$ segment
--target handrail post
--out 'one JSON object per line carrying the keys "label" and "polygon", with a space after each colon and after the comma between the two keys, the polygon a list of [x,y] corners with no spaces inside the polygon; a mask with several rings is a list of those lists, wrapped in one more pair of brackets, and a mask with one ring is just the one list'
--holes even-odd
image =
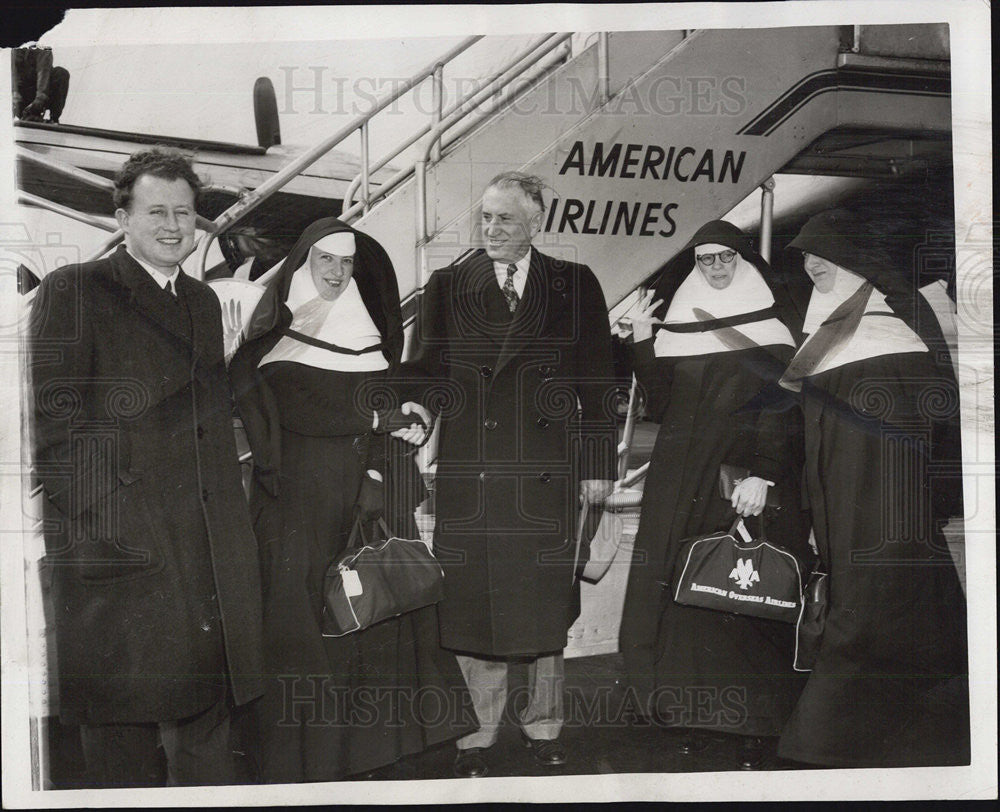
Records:
{"label": "handrail post", "polygon": [[206,231],[206,232],[195,248],[196,255],[195,266],[196,279],[204,280],[207,262],[207,257],[211,244],[220,231]]}
{"label": "handrail post", "polygon": [[599,33],[598,42],[598,54],[599,90],[600,106],[606,104],[610,97],[609,53],[609,35],[607,31],[603,31]]}
{"label": "handrail post", "polygon": [[[435,67],[432,77],[432,111],[431,125],[432,131],[441,122],[442,116],[444,96],[443,87],[443,63],[438,63]],[[438,162],[441,158],[441,140],[439,136],[434,142],[431,153],[431,161]]]}
{"label": "handrail post", "polygon": [[762,191],[761,204],[761,223],[759,253],[770,264],[773,224],[774,189],[775,185],[774,177],[769,177],[761,186]]}
{"label": "handrail post", "polygon": [[[417,247],[421,246],[428,240],[428,231],[426,201],[426,159],[421,159],[416,162],[415,168],[417,231]],[[418,282],[422,284],[422,269],[417,265],[421,276]]]}
{"label": "handrail post", "polygon": [[364,120],[359,129],[361,144],[360,154],[361,168],[361,189],[364,213],[367,214],[370,208],[369,164],[369,120]]}
{"label": "handrail post", "polygon": [[633,373],[630,388],[628,409],[624,426],[622,439],[619,450],[617,477],[619,482],[627,476],[630,458],[631,446],[633,441],[638,409],[637,399],[638,395],[638,386],[636,377]]}

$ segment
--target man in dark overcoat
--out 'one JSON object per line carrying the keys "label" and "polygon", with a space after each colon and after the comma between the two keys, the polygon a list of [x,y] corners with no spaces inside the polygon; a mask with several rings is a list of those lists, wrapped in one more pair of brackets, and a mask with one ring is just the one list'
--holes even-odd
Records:
{"label": "man in dark overcoat", "polygon": [[257,549],[242,488],[232,423],[231,399],[224,362],[220,302],[210,288],[186,275],[178,264],[192,249],[199,178],[181,154],[155,149],[133,155],[115,178],[116,215],[126,243],[105,259],[55,270],[43,279],[33,306],[30,331],[34,464],[45,493],[45,572],[52,589],[61,719],[80,726],[89,781],[97,787],[163,784],[157,741],[165,749],[168,784],[217,784],[235,781],[229,738],[229,707],[249,702],[261,692],[261,606]]}
{"label": "man in dark overcoat", "polygon": [[582,497],[598,502],[610,491],[614,472],[614,424],[609,405],[614,385],[608,313],[600,285],[589,267],[547,256],[530,245],[545,220],[541,179],[508,171],[491,180],[482,199],[482,227],[485,249],[432,274],[422,296],[410,359],[403,367],[404,393],[440,415],[439,451],[435,479],[435,552],[445,571],[445,598],[438,606],[442,646],[456,651],[473,699],[481,730],[459,740],[455,770],[460,777],[486,774],[486,750],[495,742],[505,702],[508,662],[528,661],[529,697],[519,717],[524,741],[539,763],[552,767],[566,762],[566,753],[558,738],[562,724],[562,656],[568,629],[579,613],[579,593],[574,570],[575,527]]}

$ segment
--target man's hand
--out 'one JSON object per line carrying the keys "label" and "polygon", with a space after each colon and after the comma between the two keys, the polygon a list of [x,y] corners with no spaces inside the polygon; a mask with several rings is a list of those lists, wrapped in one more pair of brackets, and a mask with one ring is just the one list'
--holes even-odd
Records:
{"label": "man's hand", "polygon": [[417,418],[407,427],[401,428],[391,432],[392,436],[414,445],[421,446],[429,439],[430,434],[431,416],[428,410],[416,402],[408,401],[402,405],[400,410],[403,415],[412,415]]}
{"label": "man's hand", "polygon": [[582,505],[585,502],[592,505],[601,504],[604,500],[613,490],[614,484],[612,480],[593,480],[582,480],[580,484],[580,501]]}
{"label": "man's hand", "polygon": [[759,477],[749,476],[742,480],[734,487],[731,499],[731,504],[739,515],[743,517],[760,515],[766,503],[767,489],[772,483]]}
{"label": "man's hand", "polygon": [[36,99],[24,108],[21,118],[24,120],[32,120],[30,119],[40,120],[45,109],[45,103]]}

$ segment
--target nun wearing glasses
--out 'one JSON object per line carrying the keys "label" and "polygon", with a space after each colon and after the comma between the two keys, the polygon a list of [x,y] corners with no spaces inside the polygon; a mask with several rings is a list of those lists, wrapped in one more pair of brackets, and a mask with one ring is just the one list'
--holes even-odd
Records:
{"label": "nun wearing glasses", "polygon": [[[755,537],[761,533],[807,561],[809,523],[800,508],[801,415],[794,398],[775,385],[795,351],[794,324],[786,292],[743,232],[726,221],[712,221],[703,226],[674,260],[666,265],[632,313],[634,370],[646,394],[647,418],[660,424],[644,488],[641,516],[627,590],[619,640],[630,685],[650,722],[679,729],[679,750],[687,755],[709,748],[714,732],[741,736],[739,767],[749,770],[763,767],[802,689],[803,678],[793,671],[794,626],[789,624],[674,603],[671,577],[683,540],[729,528],[739,513]],[[720,467],[723,463],[749,470],[728,501],[720,496]],[[765,507],[769,492],[781,508]]]}
{"label": "nun wearing glasses", "polygon": [[426,494],[412,455],[423,423],[386,406],[384,386],[399,362],[404,340],[397,281],[389,256],[377,241],[333,218],[316,221],[306,229],[268,287],[249,322],[246,339],[229,367],[237,404],[253,453],[254,473],[249,500],[260,551],[264,605],[265,694],[258,703],[259,765],[263,782],[327,781],[368,772],[462,734],[474,727],[457,712],[467,694],[455,657],[438,646],[436,607],[419,610],[342,637],[323,636],[323,580],[329,565],[342,555],[355,522],[383,515],[393,534],[418,539],[413,513]]}

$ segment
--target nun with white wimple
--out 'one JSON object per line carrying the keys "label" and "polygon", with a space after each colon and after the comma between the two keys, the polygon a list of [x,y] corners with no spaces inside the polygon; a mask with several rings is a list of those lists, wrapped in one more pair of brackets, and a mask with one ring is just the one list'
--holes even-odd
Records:
{"label": "nun with white wimple", "polygon": [[782,757],[833,767],[933,766],[969,763],[969,731],[965,600],[941,527],[949,515],[962,515],[958,419],[958,392],[948,351],[930,306],[917,291],[917,281],[898,272],[873,245],[876,235],[865,238],[865,224],[845,209],[814,215],[790,244],[813,286],[803,325],[805,340],[782,379],[782,385],[801,391],[805,422],[806,484],[820,560],[829,576],[829,610],[817,661],[778,749]]}
{"label": "nun with white wimple", "polygon": [[435,607],[410,613],[340,638],[322,636],[323,582],[328,567],[344,551],[356,514],[367,520],[383,513],[392,533],[417,539],[413,511],[427,494],[412,456],[414,448],[385,433],[400,426],[399,412],[388,408],[385,384],[401,358],[403,331],[397,283],[390,259],[377,241],[331,217],[309,225],[266,290],[249,323],[247,338],[229,367],[237,404],[252,449],[254,469],[250,498],[260,552],[264,598],[265,694],[258,704],[260,777],[267,782],[325,781],[366,772],[469,731],[456,713],[424,718],[420,701],[427,691],[461,701],[465,685],[454,656],[438,647]]}
{"label": "nun with white wimple", "polygon": [[[765,260],[752,249],[748,236],[726,221],[712,221],[701,228],[677,257],[665,266],[650,291],[632,312],[634,370],[647,396],[647,418],[660,424],[645,483],[640,521],[619,636],[629,682],[646,716],[655,724],[686,729],[679,747],[688,754],[707,746],[704,729],[744,736],[738,764],[745,769],[757,769],[791,712],[804,681],[792,670],[794,628],[789,624],[676,604],[672,598],[671,574],[683,540],[729,528],[738,512],[756,536],[764,528],[768,538],[808,561],[808,522],[800,506],[801,414],[794,400],[775,384],[795,350],[786,295]],[[719,495],[719,470],[723,463],[750,470],[729,501]],[[770,490],[783,508],[764,507]]]}

